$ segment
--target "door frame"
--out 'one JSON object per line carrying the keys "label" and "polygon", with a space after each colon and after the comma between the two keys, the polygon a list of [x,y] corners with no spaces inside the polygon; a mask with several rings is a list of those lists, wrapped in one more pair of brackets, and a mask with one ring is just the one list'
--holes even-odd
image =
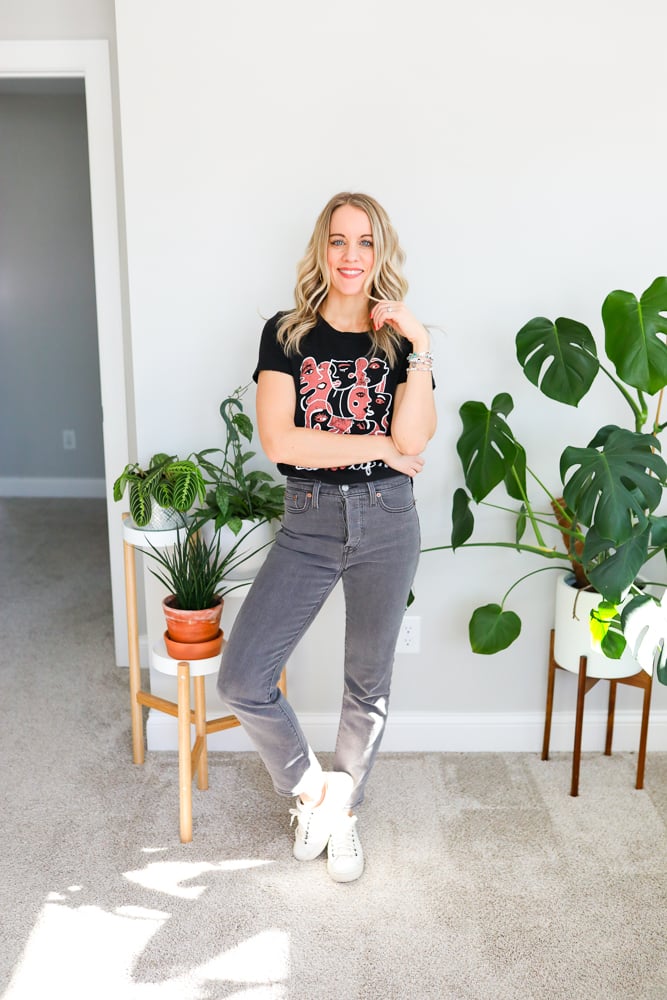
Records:
{"label": "door frame", "polygon": [[117,187],[109,49],[107,40],[76,40],[30,41],[0,41],[0,78],[82,78],[85,87],[93,244],[103,428],[106,497],[116,663],[120,665],[128,664],[121,516],[113,499],[113,475],[125,466],[129,458],[127,373],[129,366],[124,340]]}

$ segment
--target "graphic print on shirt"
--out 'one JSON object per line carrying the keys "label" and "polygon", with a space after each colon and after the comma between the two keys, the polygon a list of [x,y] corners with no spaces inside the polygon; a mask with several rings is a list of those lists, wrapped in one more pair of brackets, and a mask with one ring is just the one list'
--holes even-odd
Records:
{"label": "graphic print on shirt", "polygon": [[[319,363],[310,355],[302,361],[300,372],[300,404],[305,416],[305,427],[340,433],[373,434],[388,434],[392,395],[386,391],[386,382],[389,369],[387,362],[381,359],[364,357],[354,360],[332,360]],[[348,467],[364,469],[368,474],[375,465],[385,463],[368,462],[361,465]]]}

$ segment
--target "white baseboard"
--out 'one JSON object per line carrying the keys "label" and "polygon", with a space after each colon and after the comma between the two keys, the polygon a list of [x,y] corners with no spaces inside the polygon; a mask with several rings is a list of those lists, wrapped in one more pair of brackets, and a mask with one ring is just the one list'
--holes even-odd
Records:
{"label": "white baseboard", "polygon": [[[384,752],[541,752],[544,722],[543,712],[508,713],[409,713],[394,712],[390,714],[382,746]],[[339,717],[333,714],[303,713],[299,719],[308,741],[315,751],[333,751],[335,744]],[[147,724],[147,744],[149,750],[177,750],[177,721],[172,717],[151,709]],[[615,717],[613,750],[637,752],[639,740],[640,711],[617,711]],[[604,747],[606,732],[606,712],[597,710],[585,713],[582,751],[601,751]],[[574,712],[553,714],[550,747],[551,752],[572,751],[574,727]],[[209,750],[237,751],[254,749],[242,728],[238,727],[208,736]],[[667,751],[667,711],[659,711],[651,714],[649,726],[648,750]]]}
{"label": "white baseboard", "polygon": [[92,498],[97,499],[106,497],[105,479],[95,478],[0,477],[0,496],[6,497]]}

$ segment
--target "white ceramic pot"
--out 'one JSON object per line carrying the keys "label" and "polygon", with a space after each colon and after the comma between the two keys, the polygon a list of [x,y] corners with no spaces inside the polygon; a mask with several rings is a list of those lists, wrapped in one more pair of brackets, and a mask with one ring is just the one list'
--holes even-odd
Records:
{"label": "white ceramic pot", "polygon": [[558,580],[556,588],[555,617],[554,656],[557,664],[567,670],[578,674],[580,656],[587,655],[587,676],[610,679],[631,676],[639,672],[641,668],[627,648],[620,659],[611,659],[593,648],[591,639],[589,622],[591,610],[600,603],[601,598],[598,592],[577,589],[571,585],[574,578],[572,574],[565,572]]}
{"label": "white ceramic pot", "polygon": [[171,507],[167,508],[160,507],[155,500],[151,500],[151,517],[147,524],[142,528],[137,530],[148,531],[159,531],[172,530],[185,527],[187,524],[187,518],[185,514]]}
{"label": "white ceramic pot", "polygon": [[[253,580],[270,550],[270,544],[275,538],[276,522],[266,522],[251,530],[257,522],[243,520],[239,534],[235,535],[225,524],[218,533],[221,539],[221,554],[229,551],[239,540],[243,539],[236,552],[234,558],[240,558],[246,553],[250,553],[260,549],[255,555],[243,562],[234,570],[226,575],[227,580]],[[212,538],[213,534],[212,522],[207,522],[204,527],[205,537]]]}

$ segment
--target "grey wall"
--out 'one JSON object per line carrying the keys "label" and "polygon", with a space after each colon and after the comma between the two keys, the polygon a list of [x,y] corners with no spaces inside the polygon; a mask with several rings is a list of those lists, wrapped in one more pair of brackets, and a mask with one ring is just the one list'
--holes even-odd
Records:
{"label": "grey wall", "polygon": [[[84,94],[0,94],[0,479],[104,478],[104,470],[85,104]],[[75,430],[76,450],[64,450],[62,431]]]}
{"label": "grey wall", "polygon": [[0,38],[7,39],[84,39],[101,38],[114,39],[115,33],[114,0],[2,0],[1,9]]}

